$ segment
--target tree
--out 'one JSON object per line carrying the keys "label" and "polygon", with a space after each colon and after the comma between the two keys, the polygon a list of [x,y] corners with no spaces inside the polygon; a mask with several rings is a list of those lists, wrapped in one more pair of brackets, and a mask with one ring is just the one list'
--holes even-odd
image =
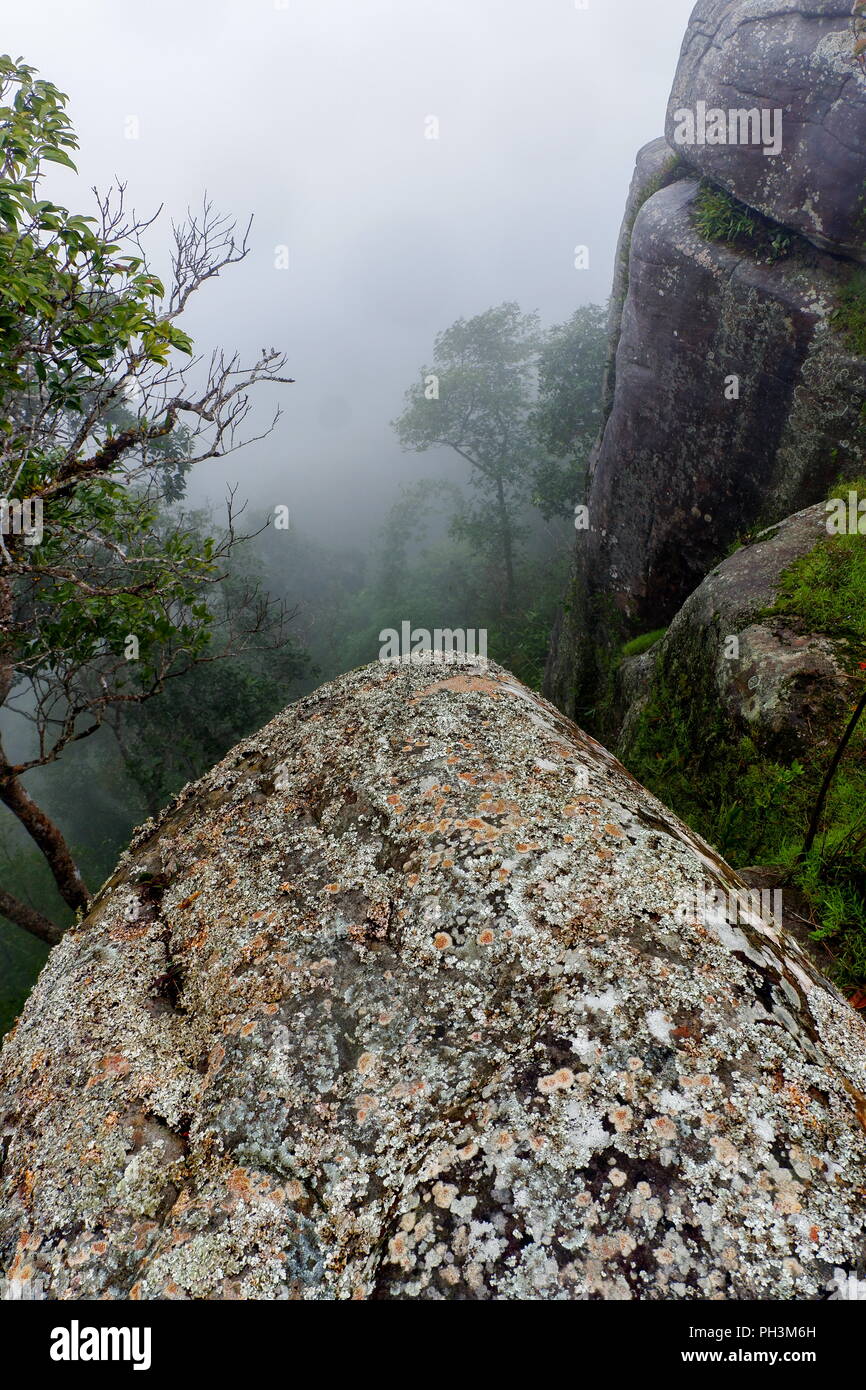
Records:
{"label": "tree", "polygon": [[420,452],[436,446],[449,447],[470,465],[470,481],[481,501],[457,519],[456,532],[469,538],[485,553],[496,556],[502,575],[503,613],[512,613],[516,605],[515,549],[520,533],[516,515],[543,454],[530,419],[534,390],[535,364],[540,344],[537,314],[522,315],[517,304],[511,301],[470,319],[459,319],[435,339],[433,367],[422,367],[421,379],[406,392],[406,407],[394,425],[403,446]]}
{"label": "tree", "polygon": [[[288,692],[309,672],[310,658],[295,642],[283,640],[282,628],[287,612],[272,605],[260,618],[249,602],[249,594],[261,591],[259,576],[245,551],[239,564],[237,552],[230,559],[224,579],[203,595],[215,614],[215,631],[207,651],[208,660],[195,663],[181,680],[169,681],[156,698],[144,702],[115,704],[109,717],[126,771],[140,791],[149,814],[154,816],[185,783],[199,777],[224,756],[229,749],[263,725],[287,704]],[[260,635],[274,640],[235,652],[233,661],[222,660],[225,635],[234,615],[244,614]],[[206,512],[193,514],[184,525],[200,534],[203,545],[212,520]]]}
{"label": "tree", "polygon": [[536,471],[534,501],[545,516],[567,515],[581,495],[587,459],[601,424],[601,391],[606,352],[606,312],[601,306],[589,304],[579,307],[567,321],[549,330],[540,352],[538,368],[538,400],[531,418],[547,456]]}
{"label": "tree", "polygon": [[[218,619],[203,593],[222,578],[221,565],[241,538],[231,502],[223,537],[206,539],[180,521],[171,529],[159,525],[165,499],[179,492],[183,476],[194,464],[241,448],[251,386],[261,381],[286,382],[284,356],[272,348],[245,365],[237,355],[216,351],[204,363],[178,323],[193,293],[248,254],[249,223],[242,235],[205,200],[202,213],[173,228],[172,273],[168,290],[149,267],[141,240],[153,221],[126,215],[123,184],[97,200],[96,216],[76,215],[40,195],[47,165],[75,166],[69,154],[79,144],[65,110],[67,97],[19,60],[0,57],[0,500],[0,707],[17,708],[35,724],[38,747],[33,756],[16,763],[0,742],[0,800],[26,830],[45,857],[61,897],[72,910],[87,911],[91,896],[61,831],[30,797],[22,780],[30,770],[54,763],[69,745],[93,734],[119,706],[136,706],[201,662],[228,655],[259,640],[278,641],[279,614],[261,593],[247,593],[225,620],[218,653],[208,651]],[[61,934],[55,923],[0,889],[0,914],[50,943]]]}

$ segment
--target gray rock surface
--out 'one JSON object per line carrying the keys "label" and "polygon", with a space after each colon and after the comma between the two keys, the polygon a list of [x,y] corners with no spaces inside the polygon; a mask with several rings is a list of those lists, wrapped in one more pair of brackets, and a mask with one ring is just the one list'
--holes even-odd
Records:
{"label": "gray rock surface", "polygon": [[668,145],[664,138],[657,138],[641,148],[637,155],[615,253],[613,283],[608,308],[608,339],[609,349],[603,385],[603,420],[607,418],[614,399],[616,354],[621,328],[622,314],[628,290],[631,240],[635,221],[642,206],[653,194],[681,176],[681,162]]}
{"label": "gray rock surface", "polygon": [[[616,344],[613,402],[590,464],[588,499],[591,530],[577,533],[572,590],[554,633],[544,690],[571,717],[596,701],[602,647],[668,623],[713,565],[742,532],[776,521],[823,498],[836,476],[858,472],[866,445],[866,359],[851,352],[833,317],[849,271],[845,264],[799,241],[785,258],[768,265],[747,248],[703,240],[692,223],[698,182],[680,178],[642,203],[630,235],[628,289]],[[737,378],[739,398],[726,398],[731,378]]]}
{"label": "gray rock surface", "polygon": [[[684,604],[665,634],[650,651],[625,663],[618,675],[621,704],[627,709],[616,751],[627,758],[634,728],[658,670],[669,681],[689,689],[691,700],[724,712],[732,737],[748,734],[762,754],[783,761],[821,752],[837,740],[856,690],[841,642],[831,635],[795,629],[787,616],[763,616],[776,600],[781,573],[827,539],[825,507],[820,503],[789,518],[734,553],[711,572]],[[733,659],[725,648],[731,637],[737,637],[738,653]]]}
{"label": "gray rock surface", "polygon": [[[703,240],[691,225],[696,183],[682,180],[656,193],[641,209],[632,234],[629,287],[616,356],[616,398],[593,465],[589,497],[590,517],[599,551],[592,568],[641,631],[668,620],[730,542],[762,516],[774,521],[821,498],[841,469],[858,467],[863,440],[861,414],[866,398],[866,361],[851,355],[831,327],[839,280],[835,261],[814,253],[796,254],[772,265],[758,263],[750,252]],[[726,380],[738,377],[739,399],[726,399]]]}
{"label": "gray rock surface", "polygon": [[[835,315],[866,245],[866,61],[855,60],[856,30],[866,33],[866,11],[855,19],[848,0],[699,0],[688,26],[668,108],[666,142],[654,141],[640,153],[620,237],[620,252],[629,251],[627,272],[618,257],[611,310],[612,352],[606,378],[604,427],[590,464],[590,531],[578,533],[570,590],[554,627],[544,691],[571,717],[594,709],[612,655],[626,638],[667,623],[741,532],[775,522],[821,498],[835,477],[858,472],[865,449],[866,365]],[[794,233],[792,253],[770,264],[755,247],[705,241],[692,226],[697,180],[688,178],[689,166]],[[779,157],[765,156],[759,146],[733,144],[677,145],[675,113],[701,103],[727,112],[756,107],[782,111],[783,148]],[[648,200],[642,196],[662,167],[666,148],[685,161]],[[724,398],[728,377],[739,378],[740,399]]]}
{"label": "gray rock surface", "polygon": [[344,677],[289,708],[140,832],[87,919],[56,948],[0,1058],[0,1268],[9,1278],[41,1280],[49,1298],[822,1298],[863,1260],[866,1216],[866,1027],[791,942],[750,911],[738,923],[706,920],[691,898],[707,888],[737,888],[732,870],[639,786],[606,751],[499,667],[372,666]]}
{"label": "gray rock surface", "polygon": [[[749,205],[827,249],[842,252],[861,261],[866,258],[866,72],[854,53],[856,43],[851,0],[699,0],[688,25],[668,107],[666,137],[691,163]],[[674,144],[675,111],[696,108],[698,100],[720,110],[782,110],[782,150],[778,156],[765,156],[760,146],[749,144],[707,144],[689,147]]]}

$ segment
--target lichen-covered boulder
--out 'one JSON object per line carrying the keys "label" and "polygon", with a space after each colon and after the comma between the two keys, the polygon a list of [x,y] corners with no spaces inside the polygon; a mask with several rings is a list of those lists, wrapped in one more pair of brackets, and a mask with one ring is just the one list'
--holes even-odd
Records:
{"label": "lichen-covered boulder", "polygon": [[[866,25],[856,19],[852,0],[698,0],[687,29],[669,103],[666,129],[667,141],[695,166],[751,207],[801,233],[821,247],[866,260],[866,70],[855,50]],[[765,155],[761,143],[715,142],[721,134],[740,136],[740,128],[696,119],[705,112],[781,111],[781,148],[777,154]],[[713,143],[676,144],[677,129],[682,139],[692,133],[678,111],[696,113],[695,137],[711,135]]]}
{"label": "lichen-covered boulder", "polygon": [[862,1260],[866,1217],[866,1027],[793,945],[752,909],[733,921],[702,915],[701,891],[738,886],[725,864],[633,780],[607,752],[499,667],[378,664],[343,677],[289,708],[140,832],[87,919],[56,948],[0,1058],[0,1266],[9,1278],[40,1280],[48,1298],[821,1298]]}
{"label": "lichen-covered boulder", "polygon": [[628,659],[618,673],[619,704],[625,713],[616,751],[627,760],[642,713],[658,679],[684,692],[689,703],[702,704],[726,722],[731,740],[748,735],[761,753],[780,760],[816,758],[825,763],[845,726],[856,689],[844,632],[813,631],[807,615],[772,612],[784,572],[820,545],[829,545],[826,506],[818,504],[784,520],[729,556],[707,576],[685,603],[663,636],[650,652]]}

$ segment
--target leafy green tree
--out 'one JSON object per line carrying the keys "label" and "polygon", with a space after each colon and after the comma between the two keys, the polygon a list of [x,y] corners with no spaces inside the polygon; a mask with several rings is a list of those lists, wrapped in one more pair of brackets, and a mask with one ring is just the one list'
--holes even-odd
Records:
{"label": "leafy green tree", "polygon": [[[0,57],[0,497],[9,503],[0,510],[0,708],[18,708],[36,727],[36,752],[17,762],[0,742],[0,801],[16,817],[45,857],[62,900],[74,911],[86,911],[91,895],[61,830],[31,797],[23,782],[29,772],[54,763],[70,745],[94,734],[118,706],[132,707],[150,698],[209,656],[218,619],[204,589],[221,581],[222,565],[240,537],[231,504],[223,537],[205,539],[181,519],[168,531],[160,523],[166,496],[177,495],[188,468],[241,447],[251,387],[261,381],[283,382],[284,357],[272,348],[247,365],[237,355],[216,351],[205,362],[192,354],[192,343],[178,322],[196,290],[248,253],[248,237],[205,203],[201,214],[174,228],[169,287],[151,271],[141,243],[150,223],[126,216],[122,184],[97,202],[94,216],[75,214],[43,196],[42,182],[51,164],[70,166],[78,142],[65,110],[66,96],[20,61]],[[272,607],[254,593],[228,615],[218,649],[223,658],[255,641],[267,626],[272,641]],[[0,914],[51,943],[61,930],[50,918],[0,888]],[[21,499],[39,524],[21,529]]]}
{"label": "leafy green tree", "polygon": [[536,471],[534,501],[546,517],[569,514],[582,493],[587,459],[601,424],[601,391],[606,352],[606,312],[601,306],[589,304],[579,307],[567,321],[549,330],[540,351],[538,366],[538,399],[531,418],[547,455]]}
{"label": "leafy green tree", "polygon": [[523,315],[517,304],[510,301],[470,319],[459,319],[435,339],[433,365],[422,368],[421,379],[407,390],[405,410],[393,424],[404,447],[421,452],[437,446],[449,448],[469,464],[469,481],[477,499],[455,518],[455,530],[486,555],[495,558],[501,575],[502,611],[512,613],[517,603],[516,550],[520,535],[518,513],[527,496],[531,479],[544,455],[530,417],[534,398],[535,365],[541,341],[537,314]]}
{"label": "leafy green tree", "polygon": [[[145,702],[115,703],[109,718],[121,751],[124,767],[141,793],[148,813],[153,816],[188,782],[202,775],[239,741],[253,733],[284,707],[311,667],[306,651],[285,637],[285,624],[296,616],[296,609],[281,608],[263,597],[257,562],[246,551],[232,555],[222,582],[205,591],[204,598],[214,614],[214,632],[205,654],[178,681],[169,681],[156,697]],[[238,614],[243,616],[251,641],[225,661],[226,635]],[[212,518],[200,512],[186,522],[190,534],[197,534],[204,545]]]}

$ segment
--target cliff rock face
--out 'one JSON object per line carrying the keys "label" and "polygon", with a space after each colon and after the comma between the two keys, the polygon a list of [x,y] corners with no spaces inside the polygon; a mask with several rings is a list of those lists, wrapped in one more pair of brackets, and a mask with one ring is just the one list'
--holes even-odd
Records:
{"label": "cliff rock face", "polygon": [[0,1268],[10,1278],[40,1281],[48,1298],[821,1298],[863,1258],[866,1212],[866,1028],[838,994],[754,907],[707,915],[700,894],[739,887],[731,869],[639,786],[607,752],[499,667],[377,665],[345,676],[288,709],[140,832],[87,919],[56,948],[0,1058]]}
{"label": "cliff rock face", "polygon": [[[866,76],[855,59],[851,17],[836,3],[701,0],[692,17],[668,109],[668,139],[673,141],[676,111],[702,103],[724,110],[769,105],[783,109],[784,150],[775,158],[752,144],[670,145],[680,160],[655,190],[650,178],[635,217],[633,186],[621,241],[628,249],[627,273],[616,263],[607,417],[590,465],[588,497],[591,530],[578,532],[573,589],[556,629],[545,690],[569,715],[593,705],[608,650],[627,637],[668,623],[697,584],[743,531],[759,523],[767,526],[819,500],[837,475],[856,472],[865,447],[866,359],[843,306],[866,296],[857,275],[865,231],[857,231],[866,157]],[[728,237],[724,226],[697,229],[702,205],[701,173],[752,205],[752,231]],[[640,153],[639,175],[650,150],[657,170],[663,155],[656,142]],[[765,224],[766,213],[785,225]]]}
{"label": "cliff rock face", "polygon": [[[857,467],[864,441],[860,413],[866,401],[866,360],[850,354],[831,324],[840,276],[833,259],[803,249],[770,266],[735,248],[703,240],[692,226],[697,183],[684,179],[652,195],[638,215],[631,240],[629,286],[617,348],[615,401],[594,466],[589,511],[595,530],[588,538],[610,593],[637,629],[651,628],[672,615],[729,542],[764,513],[776,520],[825,495],[840,469]],[[731,377],[737,377],[736,397],[726,389]]]}
{"label": "cliff rock face", "polygon": [[707,109],[781,111],[781,152],[767,156],[753,147],[728,143],[704,143],[683,151],[688,161],[745,203],[827,249],[866,260],[866,142],[863,138],[866,75],[854,52],[859,32],[866,31],[853,20],[850,0],[698,0],[687,30],[669,104],[666,135],[675,148],[676,112],[704,102]]}

